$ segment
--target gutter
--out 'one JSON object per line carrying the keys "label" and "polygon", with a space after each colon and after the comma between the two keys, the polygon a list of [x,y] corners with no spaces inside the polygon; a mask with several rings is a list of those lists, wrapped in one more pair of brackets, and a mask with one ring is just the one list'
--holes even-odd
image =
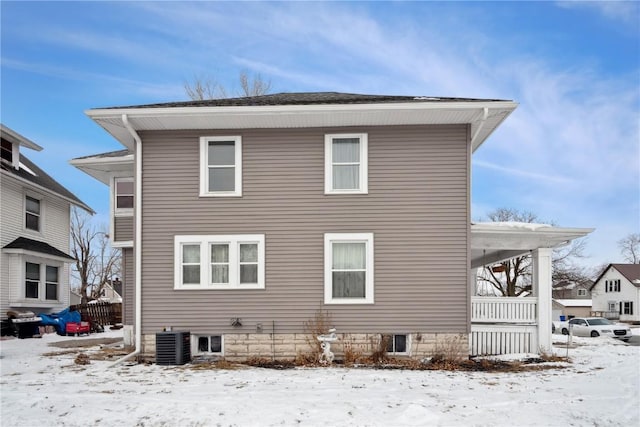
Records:
{"label": "gutter", "polygon": [[135,322],[134,326],[135,342],[134,351],[112,363],[109,367],[115,366],[141,353],[141,267],[141,246],[142,206],[141,200],[142,192],[142,186],[141,182],[142,174],[142,140],[128,120],[127,114],[122,114],[122,121],[125,127],[133,138],[135,142],[135,198],[135,209],[134,222],[135,232],[134,239],[135,273]]}

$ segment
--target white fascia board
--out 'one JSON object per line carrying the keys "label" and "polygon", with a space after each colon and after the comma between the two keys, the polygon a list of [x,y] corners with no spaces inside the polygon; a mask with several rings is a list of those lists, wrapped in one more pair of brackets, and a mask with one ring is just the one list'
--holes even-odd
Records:
{"label": "white fascia board", "polygon": [[34,142],[25,137],[4,125],[0,124],[0,129],[3,135],[3,137],[13,143],[15,143],[28,148],[32,149],[36,151],[43,151],[43,148]]}
{"label": "white fascia board", "polygon": [[[479,112],[488,109],[490,118],[474,143],[474,152],[502,121],[517,107],[517,103],[510,101],[480,101],[478,102],[421,102],[399,103],[361,104],[282,105],[274,106],[232,106],[137,108],[95,109],[84,111],[87,115],[129,149],[133,149],[133,140],[121,122],[121,117],[126,116],[134,131],[152,130],[220,128],[231,129],[311,127],[395,125],[422,124],[455,124],[470,123],[473,127],[480,118]],[[426,120],[426,114],[431,116],[431,112],[446,115],[460,113],[453,119],[430,116],[436,120]]]}
{"label": "white fascia board", "polygon": [[226,115],[239,115],[254,114],[265,115],[284,113],[344,112],[348,111],[357,112],[395,110],[471,110],[476,111],[484,108],[514,110],[518,104],[511,101],[481,101],[477,102],[422,102],[400,103],[358,104],[330,104],[259,106],[227,106],[138,108],[93,109],[84,111],[92,119],[121,117],[125,113],[129,118],[174,116],[205,115],[215,114]]}
{"label": "white fascia board", "polygon": [[73,159],[68,162],[73,166],[86,165],[98,165],[121,164],[125,164],[129,163],[133,165],[134,161],[134,157],[133,154],[128,154],[124,156],[102,157],[97,156],[93,157],[87,157],[79,159]]}

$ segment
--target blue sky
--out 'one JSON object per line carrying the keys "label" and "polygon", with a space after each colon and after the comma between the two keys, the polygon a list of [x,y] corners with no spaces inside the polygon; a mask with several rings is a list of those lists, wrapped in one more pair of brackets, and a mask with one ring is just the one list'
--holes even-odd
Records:
{"label": "blue sky", "polygon": [[186,99],[182,83],[207,74],[233,91],[241,69],[271,79],[273,91],[336,91],[360,93],[513,99],[520,106],[474,155],[472,216],[475,221],[499,206],[527,210],[560,226],[597,228],[587,243],[588,264],[622,261],[616,242],[632,232],[640,232],[640,4],[633,2],[388,2],[272,3],[172,2],[1,2],[1,122],[44,147],[43,152],[26,154],[98,212],[97,221],[108,221],[108,188],[67,164],[70,158],[123,148],[84,114],[84,109]]}

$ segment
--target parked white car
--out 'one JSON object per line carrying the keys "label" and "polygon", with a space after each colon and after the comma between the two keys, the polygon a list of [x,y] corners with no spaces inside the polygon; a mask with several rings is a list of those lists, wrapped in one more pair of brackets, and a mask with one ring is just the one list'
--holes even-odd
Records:
{"label": "parked white car", "polygon": [[630,326],[622,324],[615,324],[605,318],[597,317],[590,317],[588,318],[574,318],[567,322],[560,322],[555,325],[555,329],[565,335],[569,334],[570,328],[573,335],[578,336],[590,337],[607,336],[627,341],[631,338],[632,334]]}

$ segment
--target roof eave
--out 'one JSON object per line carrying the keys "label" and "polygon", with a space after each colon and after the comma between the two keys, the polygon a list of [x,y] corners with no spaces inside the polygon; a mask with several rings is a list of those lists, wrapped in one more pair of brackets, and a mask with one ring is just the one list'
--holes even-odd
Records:
{"label": "roof eave", "polygon": [[[518,105],[512,101],[463,101],[459,102],[426,102],[363,104],[327,104],[256,106],[182,107],[133,108],[95,109],[84,111],[87,115],[129,149],[133,149],[133,138],[123,124],[121,119],[125,116],[135,131],[175,129],[185,130],[200,129],[302,128],[309,127],[365,126],[384,125],[439,124],[471,124],[473,133],[475,127],[481,126],[479,134],[474,142],[473,151],[477,149],[482,143]],[[481,125],[481,113],[485,109],[489,110],[489,118]]]}

